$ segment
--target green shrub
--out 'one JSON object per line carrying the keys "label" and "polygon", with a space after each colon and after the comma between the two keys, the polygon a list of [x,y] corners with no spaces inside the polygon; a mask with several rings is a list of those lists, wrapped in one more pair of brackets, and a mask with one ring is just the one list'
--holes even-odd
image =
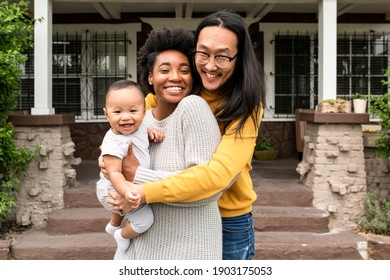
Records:
{"label": "green shrub", "polygon": [[30,19],[28,15],[28,2],[23,0],[11,4],[7,1],[0,2],[0,16],[1,20],[0,31],[0,232],[2,231],[3,225],[12,209],[16,204],[16,194],[18,190],[19,184],[18,176],[22,176],[27,163],[34,159],[37,155],[37,151],[32,151],[26,148],[19,148],[15,146],[15,141],[16,137],[13,126],[8,120],[8,114],[16,109],[16,97],[19,93],[19,89],[21,74],[20,65],[26,60],[26,56],[22,54],[27,48],[31,47],[33,42],[32,33],[34,25],[34,20]]}
{"label": "green shrub", "polygon": [[[371,112],[377,115],[381,120],[377,122],[382,126],[382,131],[378,132],[378,137],[375,144],[378,149],[378,155],[385,157],[390,161],[390,94],[387,93],[381,96],[376,96],[371,98],[370,107]],[[390,87],[390,81],[383,80],[382,83]],[[385,72],[385,76],[390,77],[390,68]]]}
{"label": "green shrub", "polygon": [[360,230],[367,233],[372,233],[380,235],[385,235],[390,236],[390,201],[380,200],[377,195],[372,193],[368,193],[365,198],[364,203],[365,210],[365,214],[357,223]]}

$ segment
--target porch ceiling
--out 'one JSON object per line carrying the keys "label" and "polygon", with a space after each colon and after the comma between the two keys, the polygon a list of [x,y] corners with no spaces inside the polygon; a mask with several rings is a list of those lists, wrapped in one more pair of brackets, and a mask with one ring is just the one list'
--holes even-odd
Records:
{"label": "porch ceiling", "polygon": [[[232,9],[233,11],[245,14],[247,18],[254,18],[259,20],[268,13],[317,13],[319,0],[214,0],[210,1],[204,0],[189,0],[185,1],[179,0],[102,0],[98,1],[88,0],[53,0],[53,14],[99,13],[104,19],[120,19],[122,13],[171,13],[173,18],[191,18],[196,14],[204,14],[216,11],[220,9]],[[386,19],[390,20],[390,0],[338,0],[338,16],[347,13],[355,13],[386,14]],[[31,6],[30,11],[33,16],[34,0],[30,0]]]}

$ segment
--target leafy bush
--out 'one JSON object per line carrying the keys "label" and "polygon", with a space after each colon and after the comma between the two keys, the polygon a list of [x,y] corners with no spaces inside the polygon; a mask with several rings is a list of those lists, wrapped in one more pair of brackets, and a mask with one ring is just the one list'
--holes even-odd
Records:
{"label": "leafy bush", "polygon": [[[378,133],[378,138],[375,143],[378,150],[378,155],[385,157],[390,161],[390,94],[386,93],[385,95],[373,97],[371,98],[370,107],[371,112],[375,113],[381,120],[377,122],[382,126],[382,131]],[[382,81],[382,83],[390,87],[390,81]],[[385,76],[390,76],[390,68],[385,72]]]}
{"label": "leafy bush", "polygon": [[32,45],[33,41],[32,36],[34,21],[28,17],[28,2],[22,0],[10,5],[7,0],[0,3],[0,16],[1,20],[0,31],[0,232],[10,212],[16,204],[16,192],[18,191],[19,183],[18,176],[22,176],[26,164],[36,157],[37,151],[32,151],[26,148],[19,148],[15,146],[15,139],[16,137],[13,126],[8,120],[8,114],[16,109],[16,96],[19,92],[19,88],[21,73],[20,66],[27,58],[22,52]]}
{"label": "leafy bush", "polygon": [[367,233],[371,233],[390,236],[390,201],[387,201],[379,199],[378,196],[372,193],[368,193],[365,198],[364,202],[365,208],[365,216],[361,218],[358,222],[359,229]]}

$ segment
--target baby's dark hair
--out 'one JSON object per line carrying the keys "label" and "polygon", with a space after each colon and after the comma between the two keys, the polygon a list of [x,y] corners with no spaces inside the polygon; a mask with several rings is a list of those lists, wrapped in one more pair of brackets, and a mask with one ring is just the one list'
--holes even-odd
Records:
{"label": "baby's dark hair", "polygon": [[165,27],[164,27],[151,31],[144,45],[140,49],[138,55],[138,60],[139,82],[148,92],[154,92],[153,86],[148,84],[148,73],[153,71],[153,67],[157,56],[162,52],[169,50],[175,50],[180,52],[187,56],[190,62],[192,73],[194,69],[192,58],[194,38],[193,32],[181,27]]}
{"label": "baby's dark hair", "polygon": [[120,80],[116,81],[108,88],[106,96],[106,101],[107,103],[107,99],[110,95],[112,91],[120,90],[126,88],[135,88],[140,94],[144,99],[145,96],[143,90],[143,89],[140,84],[134,81],[130,80]]}

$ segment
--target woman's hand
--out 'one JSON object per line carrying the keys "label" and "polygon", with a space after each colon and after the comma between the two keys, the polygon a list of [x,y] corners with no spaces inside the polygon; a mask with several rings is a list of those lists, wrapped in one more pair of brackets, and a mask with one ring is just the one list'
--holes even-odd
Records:
{"label": "woman's hand", "polygon": [[[122,173],[126,180],[131,182],[134,181],[136,171],[139,165],[139,163],[134,154],[132,149],[132,145],[130,141],[128,148],[128,151],[127,156],[123,158],[122,163]],[[98,159],[98,165],[103,175],[108,179],[108,174],[106,168],[105,170],[105,166],[102,155],[100,155]]]}
{"label": "woman's hand", "polygon": [[100,169],[100,170],[104,176],[104,177],[108,179],[109,177],[108,178],[108,173],[106,169],[105,170],[104,160],[103,162],[103,157],[101,154],[98,159],[98,165]]}
{"label": "woman's hand", "polygon": [[128,148],[128,151],[127,156],[123,158],[122,163],[122,173],[126,179],[128,181],[133,182],[134,180],[136,171],[139,165],[139,163],[134,154],[132,149],[132,145],[130,141]]}

